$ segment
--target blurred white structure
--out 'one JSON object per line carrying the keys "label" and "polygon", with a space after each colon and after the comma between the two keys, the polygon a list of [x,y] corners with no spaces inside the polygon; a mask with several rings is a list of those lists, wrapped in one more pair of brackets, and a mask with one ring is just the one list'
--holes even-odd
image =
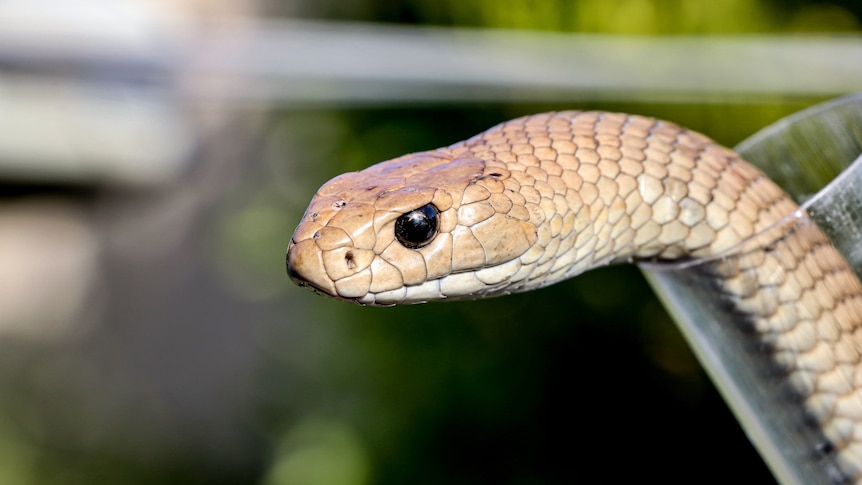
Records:
{"label": "blurred white structure", "polygon": [[266,20],[252,16],[253,2],[79,0],[58,5],[50,0],[15,0],[0,3],[0,130],[0,177],[147,184],[167,180],[181,170],[203,127],[231,115],[224,110],[300,106],[416,102],[624,100],[722,102],[760,102],[792,96],[829,97],[862,89],[862,47],[862,36],[623,37],[602,35],[407,27]]}
{"label": "blurred white structure", "polygon": [[[201,53],[192,50],[201,38],[207,38],[210,23],[225,24],[219,18],[251,15],[254,2],[155,1],[151,0],[78,0],[58,3],[50,0],[11,0],[0,2],[0,109],[0,177],[9,180],[87,184],[151,185],[165,182],[176,176],[188,161],[201,130],[199,110],[181,94],[191,59]],[[231,30],[237,36],[242,26],[236,22]]]}

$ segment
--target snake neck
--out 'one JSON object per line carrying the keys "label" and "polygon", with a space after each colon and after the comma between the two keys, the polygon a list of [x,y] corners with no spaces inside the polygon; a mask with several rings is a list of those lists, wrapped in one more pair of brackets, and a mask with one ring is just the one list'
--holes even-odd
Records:
{"label": "snake neck", "polygon": [[485,160],[489,170],[506,173],[504,196],[523,205],[538,233],[534,246],[521,257],[521,264],[535,267],[529,280],[519,285],[521,291],[570,277],[592,268],[618,262],[641,261],[666,262],[713,256],[728,250],[773,225],[796,210],[796,204],[758,170],[734,153],[704,136],[668,122],[637,116],[597,112],[562,112],[531,116],[510,121],[450,148],[453,154]]}

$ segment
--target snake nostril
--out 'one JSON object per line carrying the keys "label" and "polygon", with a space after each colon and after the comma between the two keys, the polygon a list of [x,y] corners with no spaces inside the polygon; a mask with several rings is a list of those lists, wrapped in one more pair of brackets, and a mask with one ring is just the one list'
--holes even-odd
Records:
{"label": "snake nostril", "polygon": [[348,269],[353,270],[356,266],[356,264],[353,253],[351,251],[347,251],[345,255],[345,259]]}

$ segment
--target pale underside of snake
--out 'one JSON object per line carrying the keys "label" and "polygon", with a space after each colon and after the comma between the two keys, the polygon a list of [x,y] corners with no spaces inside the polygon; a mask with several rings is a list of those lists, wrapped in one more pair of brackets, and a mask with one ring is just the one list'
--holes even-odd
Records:
{"label": "pale underside of snake", "polygon": [[546,286],[596,267],[623,262],[672,262],[704,260],[699,271],[768,355],[775,374],[789,383],[803,420],[812,431],[811,453],[835,483],[862,483],[862,284],[815,224],[783,225],[789,216],[805,214],[775,183],[732,151],[695,132],[652,118],[617,113],[568,111],[522,117],[445,148],[407,155],[331,179],[318,190],[289,244],[287,257],[288,271],[293,281],[335,298],[365,305],[387,305],[502,295]]}

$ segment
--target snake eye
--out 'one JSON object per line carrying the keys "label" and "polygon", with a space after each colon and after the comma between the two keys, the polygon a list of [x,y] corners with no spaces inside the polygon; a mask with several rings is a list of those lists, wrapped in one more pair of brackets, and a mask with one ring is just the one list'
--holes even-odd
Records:
{"label": "snake eye", "polygon": [[401,216],[396,220],[395,227],[395,235],[398,241],[404,246],[411,249],[417,249],[426,245],[432,241],[437,234],[438,230],[439,212],[431,203],[426,205]]}

